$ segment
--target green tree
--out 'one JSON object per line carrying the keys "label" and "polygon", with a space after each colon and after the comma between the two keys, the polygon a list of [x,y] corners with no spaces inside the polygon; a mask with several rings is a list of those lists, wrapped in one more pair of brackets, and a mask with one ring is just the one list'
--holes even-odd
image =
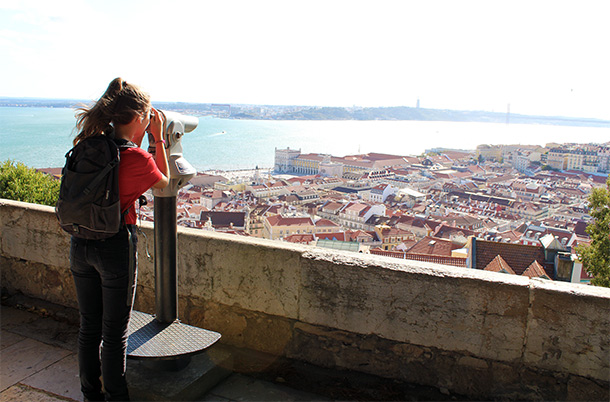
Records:
{"label": "green tree", "polygon": [[583,263],[583,267],[593,276],[591,283],[598,286],[610,287],[610,175],[606,183],[606,188],[595,188],[589,197],[590,213],[594,220],[586,229],[591,239],[591,246],[578,246],[577,251]]}
{"label": "green tree", "polygon": [[59,193],[60,181],[48,175],[27,166],[20,162],[15,162],[8,160],[0,164],[0,198],[54,206],[58,198]]}

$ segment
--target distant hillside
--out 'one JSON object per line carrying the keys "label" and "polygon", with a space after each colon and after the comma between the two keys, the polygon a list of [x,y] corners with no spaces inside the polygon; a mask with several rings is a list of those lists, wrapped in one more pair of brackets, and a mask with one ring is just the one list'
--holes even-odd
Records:
{"label": "distant hillside", "polygon": [[271,119],[294,120],[402,120],[435,121],[480,122],[527,124],[542,124],[610,127],[610,121],[595,119],[563,117],[536,116],[500,113],[479,111],[466,111],[416,108],[408,107],[386,107],[364,108],[312,107],[297,111],[275,115]]}
{"label": "distant hillside", "polygon": [[[428,121],[482,122],[524,124],[540,124],[599,127],[610,127],[610,121],[597,119],[552,116],[538,116],[479,111],[467,111],[405,107],[377,107],[361,108],[294,106],[254,105],[245,105],[237,104],[231,105],[231,115],[220,113],[214,109],[214,104],[204,103],[170,102],[154,102],[155,107],[198,115],[218,115],[222,117],[238,119],[269,120],[405,120]],[[90,102],[81,100],[22,98],[0,98],[0,106],[41,107],[71,108]]]}

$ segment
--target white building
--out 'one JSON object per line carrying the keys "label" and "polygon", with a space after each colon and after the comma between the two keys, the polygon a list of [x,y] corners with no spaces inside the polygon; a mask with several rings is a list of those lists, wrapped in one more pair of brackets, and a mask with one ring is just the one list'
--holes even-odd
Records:
{"label": "white building", "polygon": [[298,150],[290,149],[289,147],[286,149],[279,149],[275,148],[275,161],[274,168],[275,172],[282,173],[291,172],[293,169],[293,165],[292,161],[298,157],[301,153],[300,149]]}
{"label": "white building", "polygon": [[399,198],[400,202],[404,202],[410,207],[414,206],[418,202],[422,202],[426,200],[426,195],[422,193],[412,189],[408,188],[403,188],[397,191],[397,198]]}
{"label": "white building", "polygon": [[323,160],[319,165],[319,174],[324,177],[337,177],[341,178],[343,175],[344,165],[340,163],[332,162],[330,156],[325,156]]}
{"label": "white building", "polygon": [[388,196],[396,193],[396,189],[392,185],[388,184],[379,184],[371,189],[366,193],[364,198],[371,202],[378,203],[384,203]]}

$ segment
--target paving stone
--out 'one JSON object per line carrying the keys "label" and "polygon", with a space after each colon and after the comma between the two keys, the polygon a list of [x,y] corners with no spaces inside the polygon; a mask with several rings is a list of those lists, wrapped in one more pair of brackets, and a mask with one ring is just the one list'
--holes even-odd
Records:
{"label": "paving stone", "polygon": [[[47,393],[43,391],[26,386],[21,384],[17,384],[0,393],[0,402],[30,401],[43,402],[57,402],[74,401],[73,399],[69,399]],[[79,402],[82,399],[78,399]]]}
{"label": "paving stone", "polygon": [[221,384],[212,390],[206,397],[206,401],[224,400],[239,401],[330,401],[330,399],[314,394],[300,391],[281,385],[259,380],[239,374],[234,374]]}
{"label": "paving stone", "polygon": [[36,388],[45,390],[55,394],[77,400],[82,399],[78,369],[78,361],[77,354],[74,353],[66,357],[31,376],[22,381],[23,384]]}
{"label": "paving stone", "polygon": [[0,349],[3,349],[21,341],[25,339],[27,338],[9,331],[4,330],[0,330]]}
{"label": "paving stone", "polygon": [[38,315],[22,310],[2,305],[0,317],[1,328],[6,330],[10,330],[23,324],[37,320],[39,317]]}
{"label": "paving stone", "polygon": [[200,399],[196,402],[233,402],[233,400],[215,395],[214,395],[211,393],[204,397],[206,398]]}
{"label": "paving stone", "polygon": [[37,340],[41,342],[63,348],[72,351],[77,351],[78,328],[73,325],[46,317],[39,317],[38,315],[37,319],[20,324],[11,328],[11,331],[20,335]]}
{"label": "paving stone", "polygon": [[26,339],[17,343],[2,350],[0,382],[0,390],[4,390],[13,385],[42,370],[68,356],[71,352],[61,348],[53,346],[31,339]]}
{"label": "paving stone", "polygon": [[[232,362],[232,357],[227,353],[221,353],[217,352],[210,356],[209,351],[192,356],[187,366],[178,370],[170,370],[167,365],[168,361],[128,359],[127,378],[130,395],[133,399],[151,401],[155,400],[172,401],[195,400],[200,396],[205,394],[230,375],[230,369]],[[161,368],[165,362],[166,369]]]}

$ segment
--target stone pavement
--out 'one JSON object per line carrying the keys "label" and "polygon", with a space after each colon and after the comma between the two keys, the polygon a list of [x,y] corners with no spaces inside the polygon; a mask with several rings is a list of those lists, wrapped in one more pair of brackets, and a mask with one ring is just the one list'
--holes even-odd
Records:
{"label": "stone pavement", "polygon": [[[76,352],[78,328],[73,324],[53,318],[45,314],[47,310],[39,307],[28,310],[2,305],[0,317],[1,324],[0,347],[0,402],[19,401],[45,402],[66,401],[83,401],[79,383]],[[292,401],[331,400],[322,396],[297,390],[289,387],[237,373],[233,373],[207,393],[196,400],[201,401]]]}

